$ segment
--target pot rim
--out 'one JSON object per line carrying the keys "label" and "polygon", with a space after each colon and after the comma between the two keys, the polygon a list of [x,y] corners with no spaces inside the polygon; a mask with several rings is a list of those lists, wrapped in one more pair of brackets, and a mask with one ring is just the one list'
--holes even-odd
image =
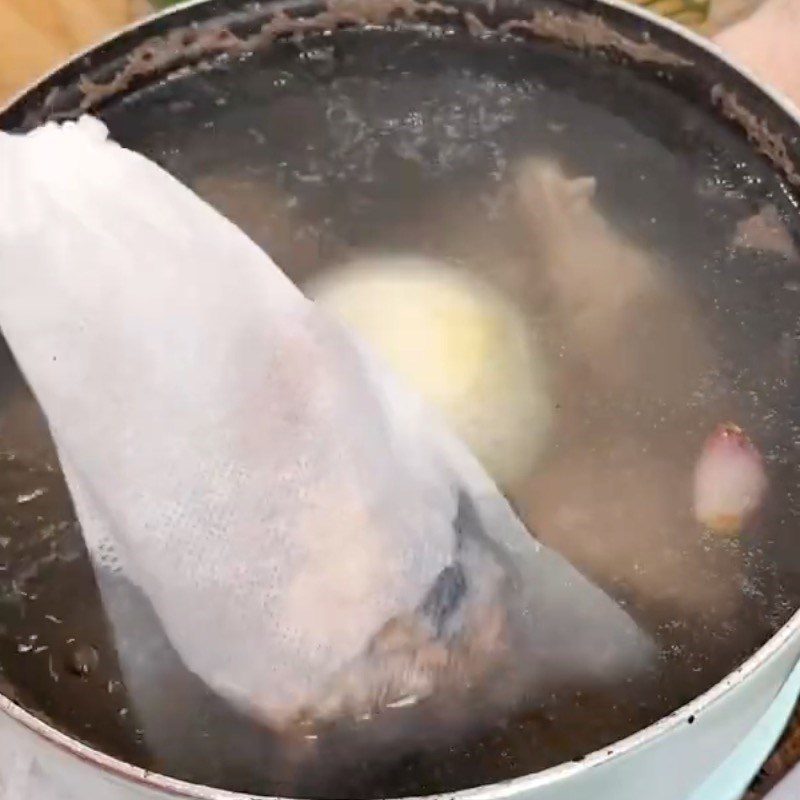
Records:
{"label": "pot rim", "polygon": [[[397,800],[500,800],[548,784],[564,781],[602,764],[633,753],[699,715],[784,652],[800,634],[800,608],[770,639],[742,664],[705,692],[668,715],[626,737],[587,755],[579,761],[570,761],[524,776],[444,794],[402,798]],[[136,784],[185,800],[293,800],[273,795],[256,796],[192,783],[150,771],[105,754],[61,731],[29,712],[0,691],[0,711],[58,749],[128,784]],[[746,79],[800,126],[800,109],[785,94],[763,82],[709,39],[678,23],[625,0],[593,0],[598,4],[610,7],[664,28],[723,63]],[[207,0],[185,0],[169,8],[146,16],[127,25],[65,60],[0,105],[0,116],[40,85],[46,83],[64,67],[78,61],[127,32],[134,32],[144,24],[211,1]]]}

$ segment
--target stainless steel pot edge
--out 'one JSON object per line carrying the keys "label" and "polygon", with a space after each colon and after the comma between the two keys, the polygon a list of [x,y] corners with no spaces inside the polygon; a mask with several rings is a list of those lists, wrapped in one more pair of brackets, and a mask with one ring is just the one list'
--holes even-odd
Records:
{"label": "stainless steel pot edge", "polygon": [[[791,640],[800,635],[800,610],[798,610],[771,639],[739,667],[706,692],[664,718],[626,738],[588,755],[580,761],[566,763],[529,775],[498,783],[438,796],[450,800],[497,800],[518,795],[541,785],[561,781],[589,770],[601,763],[621,758],[633,753],[701,714],[789,647]],[[0,694],[0,711],[46,741],[80,760],[98,768],[119,779],[188,800],[285,800],[269,796],[261,797],[192,784],[134,766],[96,750],[63,733],[26,711],[4,695]],[[724,63],[744,77],[800,125],[800,108],[779,91],[765,84],[711,41],[673,21],[622,0],[594,0],[599,4],[618,9],[665,28]],[[126,32],[133,32],[149,20],[166,17],[210,0],[186,0],[176,5],[127,25],[56,66],[38,80],[23,89],[0,107],[0,115],[41,84],[46,82],[64,67],[82,58]]]}

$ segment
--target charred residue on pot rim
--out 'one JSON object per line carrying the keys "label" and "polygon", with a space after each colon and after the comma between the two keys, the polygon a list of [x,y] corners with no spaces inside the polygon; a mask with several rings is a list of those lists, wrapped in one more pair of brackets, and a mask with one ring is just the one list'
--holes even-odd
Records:
{"label": "charred residue on pot rim", "polygon": [[738,125],[794,187],[800,187],[797,136],[788,132],[786,117],[780,119],[744,86],[740,73],[694,50],[688,51],[684,40],[665,29],[651,26],[614,8],[576,0],[552,0],[531,12],[521,0],[493,0],[446,3],[435,0],[332,0],[322,3],[301,2],[255,3],[244,10],[233,10],[237,4],[218,0],[174,11],[145,26],[152,37],[131,49],[125,34],[69,64],[5,112],[9,127],[28,129],[49,119],[66,119],[97,110],[117,95],[221,55],[238,55],[264,50],[283,38],[297,40],[310,33],[329,33],[345,27],[415,27],[433,32],[461,26],[475,36],[524,36],[554,41],[571,48],[595,52],[655,71],[663,80],[680,82],[682,92],[692,94],[695,100],[718,108],[733,124]]}

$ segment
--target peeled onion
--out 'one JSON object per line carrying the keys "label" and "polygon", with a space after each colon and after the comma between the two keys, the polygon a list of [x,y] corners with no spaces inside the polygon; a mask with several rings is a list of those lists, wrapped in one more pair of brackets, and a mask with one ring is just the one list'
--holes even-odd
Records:
{"label": "peeled onion", "polygon": [[506,487],[525,477],[543,450],[552,415],[544,361],[524,319],[496,290],[448,266],[422,257],[387,256],[363,259],[334,272],[311,288],[309,294],[371,344],[403,380],[441,411],[453,429],[471,449],[499,485]]}
{"label": "peeled onion", "polygon": [[742,429],[730,422],[719,426],[706,441],[695,469],[695,515],[698,521],[711,531],[727,535],[737,535],[744,525],[761,504],[767,487],[767,479],[761,455]]}

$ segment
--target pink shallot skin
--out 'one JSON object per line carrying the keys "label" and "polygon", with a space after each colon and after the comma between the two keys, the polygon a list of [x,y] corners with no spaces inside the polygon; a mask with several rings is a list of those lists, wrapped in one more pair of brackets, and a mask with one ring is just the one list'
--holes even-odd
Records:
{"label": "pink shallot skin", "polygon": [[730,422],[718,426],[712,435],[706,440],[695,469],[694,482],[694,511],[696,519],[710,531],[729,536],[737,535],[760,506],[767,488],[767,479],[763,460],[758,450],[741,428]]}

